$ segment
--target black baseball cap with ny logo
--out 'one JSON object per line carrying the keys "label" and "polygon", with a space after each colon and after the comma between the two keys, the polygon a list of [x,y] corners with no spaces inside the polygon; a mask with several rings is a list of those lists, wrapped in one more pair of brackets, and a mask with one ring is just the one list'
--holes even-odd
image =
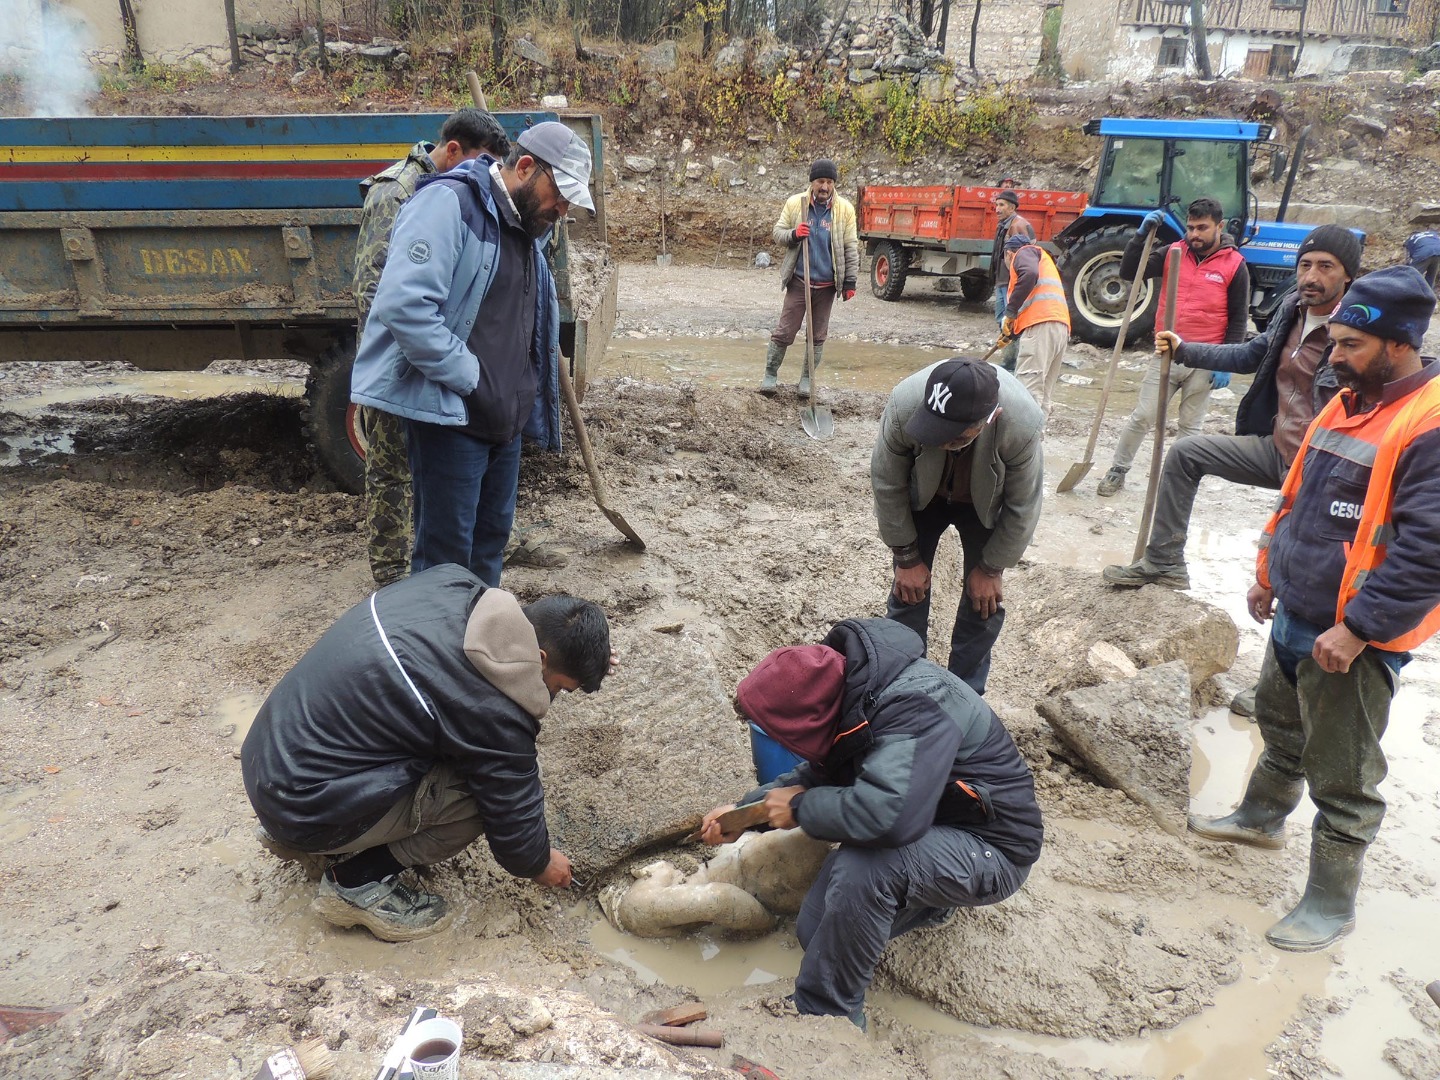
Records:
{"label": "black baseball cap with ny logo", "polygon": [[968,358],[952,358],[936,364],[928,373],[922,402],[905,426],[905,433],[922,445],[939,446],[959,439],[969,430],[993,415],[999,402],[999,377],[995,366],[985,361]]}

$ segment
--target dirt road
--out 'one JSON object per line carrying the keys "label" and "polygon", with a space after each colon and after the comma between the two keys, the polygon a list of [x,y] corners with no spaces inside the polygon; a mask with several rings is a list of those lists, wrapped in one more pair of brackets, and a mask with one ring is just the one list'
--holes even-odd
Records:
{"label": "dirt road", "polygon": [[[1440,1064],[1435,1011],[1419,988],[1440,973],[1440,944],[1430,929],[1440,818],[1431,765],[1440,734],[1435,651],[1426,648],[1408,672],[1391,728],[1390,816],[1368,867],[1357,932],[1331,955],[1298,958],[1267,951],[1259,936],[1303,883],[1307,811],[1297,813],[1283,854],[1213,849],[1163,833],[1121,795],[1097,784],[1033,712],[1057,675],[1044,650],[1045,628],[1092,613],[1098,568],[1129,557],[1144,475],[1112,501],[1093,497],[1100,468],[1072,495],[1054,496],[1054,483],[1080,452],[1100,374],[1094,353],[1075,349],[1077,385],[1067,386],[1047,441],[1047,502],[1031,559],[1006,587],[1012,610],[990,695],[1036,770],[1049,824],[1047,850],[1016,918],[1033,922],[974,965],[996,991],[982,1028],[926,1011],[906,995],[879,995],[870,1037],[843,1023],[775,1017],[763,1006],[788,986],[710,985],[696,957],[689,972],[732,1041],[723,1053],[649,1051],[615,1024],[681,996],[603,955],[593,896],[558,896],[509,879],[476,850],[434,874],[464,913],[447,935],[398,948],[327,928],[307,911],[313,885],[257,847],[237,762],[238,743],[260,698],[338,614],[370,592],[358,503],[313,474],[299,432],[296,368],[280,364],[160,381],[111,365],[0,366],[0,605],[0,1004],[78,1006],[71,1019],[0,1045],[0,1076],[251,1076],[265,1055],[309,1031],[327,1037],[346,1077],[368,1076],[409,1008],[463,991],[495,1075],[528,1075],[503,1061],[700,1075],[735,1049],[787,1077],[926,1076],[1433,1076]],[[802,435],[793,393],[768,401],[749,392],[779,300],[774,271],[625,265],[619,328],[606,368],[592,373],[585,409],[613,500],[651,544],[643,557],[629,551],[592,504],[578,455],[526,457],[519,517],[572,555],[563,571],[507,570],[505,585],[526,598],[559,588],[598,600],[610,611],[626,665],[597,701],[563,700],[549,719],[546,753],[558,762],[565,735],[644,697],[629,721],[642,726],[677,703],[644,694],[672,640],[725,687],[775,645],[816,639],[836,619],[881,611],[889,566],[869,512],[868,459],[883,392],[898,374],[994,335],[988,311],[920,287],[894,305],[863,295],[836,310],[827,358],[838,436],[821,444]],[[1240,618],[1254,541],[1272,495],[1206,482],[1192,532],[1193,593]],[[1196,722],[1195,808],[1209,813],[1234,799],[1256,746],[1248,724],[1213,709]],[[1245,626],[1236,671],[1201,691],[1213,703],[1254,676],[1262,637]],[[499,1004],[517,994],[542,1003],[553,1024],[530,1033]],[[263,391],[232,398],[197,397],[211,380]],[[1235,397],[1217,393],[1209,425],[1226,431]],[[1004,975],[1010,952],[1035,964],[1022,984]],[[953,572],[937,586],[937,611],[956,601]],[[560,792],[568,777],[547,760],[547,785]],[[1149,604],[1137,599],[1124,616],[1144,624]]]}

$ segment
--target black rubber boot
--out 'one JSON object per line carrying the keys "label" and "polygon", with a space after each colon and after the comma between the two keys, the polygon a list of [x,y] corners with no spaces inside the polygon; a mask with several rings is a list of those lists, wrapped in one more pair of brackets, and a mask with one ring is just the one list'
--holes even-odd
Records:
{"label": "black rubber boot", "polygon": [[1245,844],[1268,849],[1278,849],[1284,846],[1286,818],[1297,806],[1303,793],[1303,780],[1289,780],[1257,767],[1250,779],[1243,799],[1239,806],[1229,814],[1218,817],[1188,816],[1187,823],[1189,830],[1207,839]]}
{"label": "black rubber boot", "polygon": [[1361,878],[1366,845],[1339,841],[1314,834],[1312,841],[1309,876],[1303,897],[1291,912],[1267,931],[1265,940],[1278,949],[1295,952],[1312,952],[1324,949],[1355,927],[1355,901]]}
{"label": "black rubber boot", "polygon": [[771,341],[768,346],[764,376],[757,391],[768,396],[774,396],[778,389],[778,373],[785,357],[786,347]]}

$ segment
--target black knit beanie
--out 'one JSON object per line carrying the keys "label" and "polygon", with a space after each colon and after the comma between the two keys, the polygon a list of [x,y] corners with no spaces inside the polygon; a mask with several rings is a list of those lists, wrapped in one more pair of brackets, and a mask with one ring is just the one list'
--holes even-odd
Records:
{"label": "black knit beanie", "polygon": [[1328,224],[1319,226],[1310,232],[1301,243],[1297,253],[1297,260],[1309,251],[1318,250],[1334,255],[1339,261],[1352,281],[1358,276],[1362,251],[1362,241],[1349,229],[1340,225]]}
{"label": "black knit beanie", "polygon": [[809,179],[812,181],[823,178],[838,182],[838,170],[832,159],[821,158],[814,161],[810,168]]}
{"label": "black knit beanie", "polygon": [[1419,350],[1435,309],[1436,296],[1418,271],[1410,266],[1392,266],[1366,275],[1354,282],[1342,298],[1339,307],[1329,321],[1346,325],[1383,339],[1404,342]]}

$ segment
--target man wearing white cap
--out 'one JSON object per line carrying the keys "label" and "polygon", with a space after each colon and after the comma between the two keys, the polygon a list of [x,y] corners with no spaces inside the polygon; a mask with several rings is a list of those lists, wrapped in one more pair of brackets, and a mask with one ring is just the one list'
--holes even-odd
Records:
{"label": "man wearing white cap", "polygon": [[503,164],[483,156],[442,175],[424,178],[397,218],[386,263],[355,359],[351,400],[405,418],[415,506],[414,572],[445,563],[462,564],[492,588],[499,584],[504,549],[514,518],[522,436],[552,450],[559,450],[558,301],[542,242],[573,204],[594,212],[589,189],[591,158],[586,142],[560,122],[545,122],[521,132]]}

